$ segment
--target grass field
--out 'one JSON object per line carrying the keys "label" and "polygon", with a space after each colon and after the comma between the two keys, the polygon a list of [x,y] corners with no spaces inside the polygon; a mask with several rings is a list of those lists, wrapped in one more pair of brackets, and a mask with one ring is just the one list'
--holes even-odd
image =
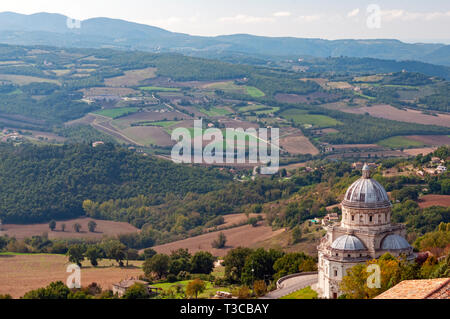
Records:
{"label": "grass field", "polygon": [[38,82],[40,83],[44,82],[53,83],[59,85],[60,85],[60,82],[56,80],[38,77],[21,75],[5,74],[0,74],[0,81],[3,80],[10,81],[18,85],[26,85],[34,82]]}
{"label": "grass field", "polygon": [[199,108],[200,111],[205,114],[211,117],[218,116],[224,116],[230,114],[231,112],[225,108],[217,107],[213,107],[209,109],[201,108]]}
{"label": "grass field", "polygon": [[261,114],[270,114],[276,112],[281,108],[277,107],[272,107],[264,105],[258,104],[252,104],[247,106],[239,108],[239,111],[243,113],[252,112],[258,115]]}
{"label": "grass field", "polygon": [[392,148],[401,148],[420,147],[425,145],[425,144],[419,141],[412,140],[404,136],[397,136],[389,138],[380,141],[376,144],[378,144],[385,147]]}
{"label": "grass field", "polygon": [[161,87],[151,86],[147,86],[145,87],[139,87],[140,90],[148,91],[159,92],[157,91],[164,92],[178,92],[182,89],[178,88],[173,88]]}
{"label": "grass field", "polygon": [[250,86],[245,86],[247,94],[251,96],[252,97],[257,98],[266,96],[265,95],[265,93],[258,89],[258,88]]}
{"label": "grass field", "polygon": [[243,85],[237,85],[232,81],[228,81],[224,82],[219,82],[206,85],[205,87],[208,88],[220,90],[227,92],[234,93],[238,93],[250,95],[252,97],[256,98],[265,96],[265,93],[255,87]]}
{"label": "grass field", "polygon": [[306,125],[308,124],[317,127],[330,127],[335,126],[342,123],[333,118],[325,115],[313,114],[309,114],[303,110],[294,109],[290,109],[280,114],[285,118],[291,120],[299,124]]}
{"label": "grass field", "polygon": [[164,127],[164,128],[172,126],[176,124],[180,123],[180,121],[157,121],[153,122],[149,121],[145,121],[141,122],[137,122],[133,124],[136,126],[153,126]]}
{"label": "grass field", "polygon": [[125,86],[135,86],[139,85],[141,81],[151,78],[154,78],[156,75],[156,68],[149,67],[149,68],[134,70],[126,71],[124,75],[111,78],[105,79],[105,84],[108,86],[118,87]]}
{"label": "grass field", "polygon": [[136,107],[125,107],[123,108],[104,109],[94,112],[94,114],[96,114],[108,117],[113,119],[117,118],[134,113],[136,113],[140,109]]}
{"label": "grass field", "polygon": [[318,296],[317,292],[311,289],[311,287],[307,287],[300,290],[294,292],[285,296],[280,298],[281,299],[316,299],[319,297]]}

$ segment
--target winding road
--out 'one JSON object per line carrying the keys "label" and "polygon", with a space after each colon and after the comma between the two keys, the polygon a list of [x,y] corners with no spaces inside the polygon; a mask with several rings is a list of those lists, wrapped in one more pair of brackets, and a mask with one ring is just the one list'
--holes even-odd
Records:
{"label": "winding road", "polygon": [[286,279],[279,285],[281,286],[279,289],[275,290],[260,298],[261,299],[278,299],[284,296],[301,289],[314,284],[318,282],[318,274],[312,274],[306,275],[298,276]]}

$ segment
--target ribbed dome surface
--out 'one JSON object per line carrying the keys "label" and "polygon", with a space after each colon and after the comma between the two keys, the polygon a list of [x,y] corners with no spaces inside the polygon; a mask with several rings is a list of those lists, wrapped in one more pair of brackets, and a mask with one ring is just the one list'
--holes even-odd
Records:
{"label": "ribbed dome surface", "polygon": [[384,188],[381,184],[374,180],[370,178],[366,178],[362,177],[353,183],[348,189],[346,193],[342,204],[346,206],[362,208],[377,208],[388,207],[391,205],[387,194]]}
{"label": "ribbed dome surface", "polygon": [[339,250],[364,250],[365,248],[363,244],[356,236],[348,235],[342,235],[333,241],[331,248]]}
{"label": "ribbed dome surface", "polygon": [[382,243],[381,248],[381,249],[388,250],[394,250],[407,249],[411,247],[407,241],[406,240],[406,239],[401,236],[396,234],[392,234],[385,237]]}

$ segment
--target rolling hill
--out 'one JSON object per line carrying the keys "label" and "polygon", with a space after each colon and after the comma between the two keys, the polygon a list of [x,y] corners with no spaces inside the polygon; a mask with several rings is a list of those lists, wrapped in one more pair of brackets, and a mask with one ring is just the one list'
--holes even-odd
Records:
{"label": "rolling hill", "polygon": [[242,34],[228,35],[213,37],[204,37],[172,32],[152,26],[115,19],[105,18],[93,18],[82,21],[79,28],[76,24],[67,23],[67,17],[59,14],[41,13],[26,15],[3,11],[0,15],[0,42],[9,44],[32,45],[52,45],[56,46],[129,49],[156,52],[177,52],[185,54],[200,55],[207,54],[212,57],[219,57],[225,53],[239,55],[243,58],[256,57],[273,58],[283,56],[337,57],[343,56],[401,60],[413,60],[450,66],[450,59],[448,53],[448,46],[442,44],[406,43],[392,39],[356,40],[351,39],[339,40],[310,39],[287,37],[265,37]]}

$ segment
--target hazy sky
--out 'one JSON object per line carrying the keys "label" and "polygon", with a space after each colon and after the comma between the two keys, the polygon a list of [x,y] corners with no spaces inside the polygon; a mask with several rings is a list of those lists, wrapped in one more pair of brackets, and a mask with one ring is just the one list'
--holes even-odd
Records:
{"label": "hazy sky", "polygon": [[[39,12],[48,12],[65,14],[73,18],[82,20],[94,17],[104,17],[117,18],[161,27],[171,31],[210,36],[223,34],[248,33],[257,35],[274,36],[315,37],[330,39],[355,38],[394,38],[406,41],[444,41],[450,44],[450,0],[372,0],[368,1],[344,0],[315,0],[311,1],[295,0],[122,0],[19,0],[7,1],[1,0],[0,11],[11,11],[28,14]],[[376,4],[375,11],[366,12],[370,4]],[[374,15],[377,7],[381,10],[379,21]]]}

